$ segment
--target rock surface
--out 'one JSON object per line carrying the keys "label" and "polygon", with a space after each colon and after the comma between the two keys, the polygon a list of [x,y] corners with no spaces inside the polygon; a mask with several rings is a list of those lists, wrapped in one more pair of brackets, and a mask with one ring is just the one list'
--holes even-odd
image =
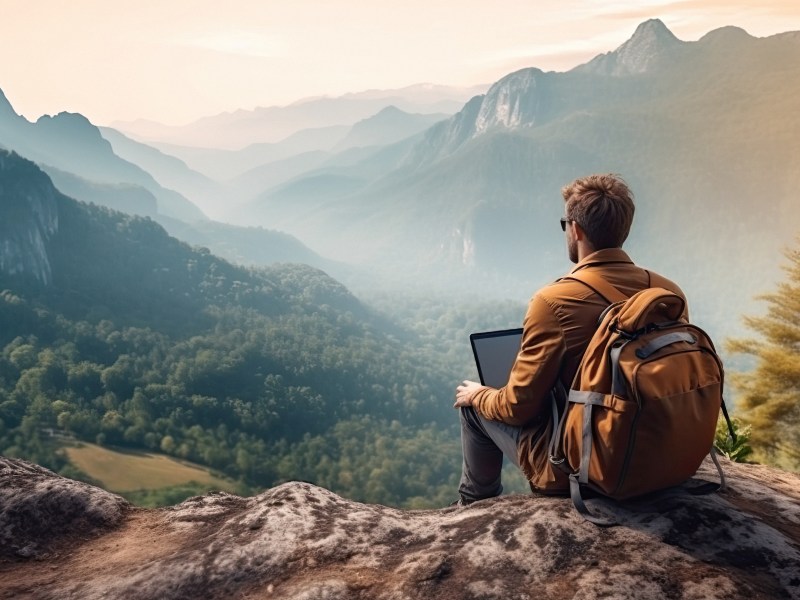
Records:
{"label": "rock surface", "polygon": [[[622,525],[604,530],[581,519],[567,499],[514,494],[466,506],[424,511],[405,511],[350,501],[307,483],[287,483],[249,499],[223,493],[192,498],[173,508],[141,510],[102,490],[63,478],[22,461],[0,458],[0,598],[64,599],[69,598],[181,599],[185,598],[394,599],[663,598],[800,598],[800,476],[761,466],[725,463],[729,490],[705,496],[679,495],[645,507],[589,504],[617,516]],[[698,475],[713,480],[713,473],[705,464]]]}
{"label": "rock surface", "polygon": [[[50,284],[52,279],[51,267],[47,253],[47,242],[58,230],[58,215],[57,192],[44,174],[31,163],[14,154],[0,149],[0,275],[27,275],[43,284]],[[3,96],[0,100],[0,111],[4,100]]]}

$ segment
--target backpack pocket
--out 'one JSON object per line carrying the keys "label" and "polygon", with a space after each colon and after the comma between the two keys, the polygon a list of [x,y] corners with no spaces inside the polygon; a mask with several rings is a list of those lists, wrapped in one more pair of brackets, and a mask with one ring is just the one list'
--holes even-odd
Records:
{"label": "backpack pocket", "polygon": [[[637,423],[628,463],[615,497],[625,498],[680,484],[694,475],[712,446],[722,395],[721,371],[714,355],[699,348],[692,351],[671,353],[657,360],[643,363],[636,369],[633,379],[637,402],[641,407],[641,417]],[[649,385],[659,380],[658,372],[667,368],[670,375],[668,382],[662,377],[660,386]]]}
{"label": "backpack pocket", "polygon": [[595,392],[581,392],[573,390],[569,394],[564,426],[563,448],[566,461],[574,471],[578,472],[579,481],[607,495],[613,495],[625,472],[626,460],[635,437],[635,428],[640,410],[637,403],[615,395]]}

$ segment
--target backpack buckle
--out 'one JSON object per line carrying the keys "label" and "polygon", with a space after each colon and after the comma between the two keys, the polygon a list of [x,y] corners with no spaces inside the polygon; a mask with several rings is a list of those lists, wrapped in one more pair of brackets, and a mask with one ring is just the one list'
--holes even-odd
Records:
{"label": "backpack buckle", "polygon": [[609,324],[609,330],[614,333],[627,340],[632,340],[637,338],[640,332],[628,332],[622,329],[617,326],[617,320]]}

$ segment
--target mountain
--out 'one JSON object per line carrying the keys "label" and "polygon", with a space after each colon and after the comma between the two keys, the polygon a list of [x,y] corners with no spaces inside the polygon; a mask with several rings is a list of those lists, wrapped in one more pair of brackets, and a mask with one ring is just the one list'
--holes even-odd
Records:
{"label": "mountain", "polygon": [[[99,306],[114,312],[118,320],[170,329],[209,321],[202,313],[207,302],[226,297],[237,276],[236,268],[208,254],[196,253],[180,242],[168,236],[160,226],[150,219],[131,216],[77,202],[59,193],[48,177],[32,163],[15,154],[0,153],[3,163],[3,188],[12,183],[0,206],[6,238],[2,240],[2,264],[12,266],[0,272],[2,278],[15,277],[5,284],[13,289],[17,286],[12,282],[39,281],[46,286],[35,288],[44,300],[64,314],[74,318],[84,318]],[[37,250],[35,263],[14,269],[14,240],[23,237],[34,240]],[[284,304],[274,293],[274,286],[266,285],[255,303],[264,310],[271,310]],[[202,287],[203,273],[209,269],[228,279],[222,287]],[[238,274],[240,279],[253,281],[252,276]],[[186,294],[176,294],[174,290],[184,288]],[[197,264],[193,269],[186,269],[189,263]]]}
{"label": "mountain", "polygon": [[451,289],[474,288],[473,281],[482,280],[481,292],[524,298],[535,288],[567,270],[561,233],[556,222],[563,211],[559,188],[576,177],[594,172],[619,172],[627,178],[638,198],[637,218],[628,247],[637,260],[678,280],[691,296],[695,316],[713,321],[715,331],[731,330],[741,313],[755,308],[752,295],[773,285],[780,275],[781,246],[790,243],[800,227],[800,216],[791,178],[800,168],[800,34],[790,33],[756,39],[732,27],[712,32],[696,42],[678,42],[660,22],[647,22],[619,49],[565,73],[546,73],[532,67],[511,74],[494,83],[485,95],[473,98],[453,117],[430,128],[390,171],[376,179],[360,178],[357,171],[328,171],[324,182],[315,171],[259,198],[251,214],[306,241],[313,240],[316,251],[339,260],[360,261],[404,280],[400,285],[447,282]]}
{"label": "mountain", "polygon": [[[277,142],[251,144],[239,150],[191,147],[155,142],[150,145],[135,141],[112,128],[102,128],[102,133],[112,144],[116,153],[152,174],[161,184],[177,190],[196,200],[207,214],[221,219],[241,212],[239,206],[267,190],[330,163],[353,162],[355,156],[362,158],[383,147],[418,134],[434,123],[446,118],[447,114],[411,114],[393,106],[388,106],[351,126],[341,125],[302,129]],[[371,148],[360,153],[348,152],[346,156],[338,156],[355,148]],[[369,102],[383,101],[383,97],[378,95]]]}
{"label": "mountain", "polygon": [[155,148],[135,141],[112,128],[100,127],[100,133],[110,144],[115,154],[121,158],[140,167],[154,178],[161,186],[178,192],[191,200],[207,215],[213,215],[224,203],[225,193],[224,188],[215,181],[204,175],[189,168],[182,160],[164,153]]}
{"label": "mountain", "polygon": [[38,170],[33,164],[21,159],[16,154],[0,151],[0,205],[3,217],[0,222],[0,272],[12,275],[24,275],[46,285],[52,282],[52,270],[46,248],[47,244],[58,228],[57,192],[46,180],[37,176]]}
{"label": "mountain", "polygon": [[146,171],[114,154],[111,146],[101,135],[99,130],[81,115],[63,112],[55,116],[42,116],[34,124],[16,114],[4,95],[0,104],[0,144],[8,150],[12,150],[40,164],[46,165],[97,183],[110,184],[126,183],[140,186],[146,189],[156,197],[162,214],[186,220],[204,219],[204,214],[197,207],[179,193],[162,187]]}
{"label": "mountain", "polygon": [[337,277],[350,275],[351,271],[347,266],[323,258],[301,243],[294,237],[283,232],[265,229],[261,227],[248,227],[232,225],[211,220],[197,221],[191,224],[159,215],[156,220],[172,236],[191,245],[206,248],[215,255],[235,264],[250,267],[264,266],[279,263],[300,263],[320,269]]}
{"label": "mountain", "polygon": [[234,180],[248,172],[267,165],[313,153],[329,153],[336,144],[346,135],[350,128],[344,125],[319,128],[302,129],[282,140],[272,143],[255,143],[238,150],[181,146],[156,142],[151,142],[152,146],[170,155],[178,157],[192,168],[219,182],[226,182]]}
{"label": "mountain", "polygon": [[669,61],[677,59],[677,53],[686,48],[688,44],[679,40],[659,19],[651,19],[638,26],[633,36],[615,51],[598,56],[588,63],[574,70],[578,72],[590,72],[602,75],[623,76],[645,73],[666,65]]}
{"label": "mountain", "polygon": [[286,106],[261,107],[251,111],[241,110],[202,119],[184,126],[175,127],[140,121],[114,123],[113,127],[141,141],[166,143],[177,145],[239,149],[255,143],[275,143],[303,129],[337,126],[350,126],[375,114],[391,104],[405,111],[415,113],[452,113],[459,110],[465,100],[485,90],[484,86],[462,88],[428,85],[420,85],[394,90],[374,90],[332,98],[328,97],[305,99]]}
{"label": "mountain", "polygon": [[315,151],[304,152],[285,158],[272,160],[251,169],[226,182],[235,201],[225,207],[224,218],[230,218],[230,215],[240,212],[240,207],[247,202],[264,191],[278,186],[299,176],[304,176],[325,164],[332,156],[330,152],[317,150]]}
{"label": "mountain", "polygon": [[[226,213],[225,218],[239,222],[248,222],[253,210],[258,211],[258,197],[293,188],[295,180],[313,179],[323,181],[326,174],[333,172],[337,178],[353,174],[352,181],[365,183],[381,174],[391,171],[397,161],[396,156],[399,150],[405,156],[407,146],[432,124],[437,122],[440,117],[435,115],[410,115],[390,106],[373,117],[355,124],[331,152],[320,151],[303,153],[281,160],[273,161],[251,170],[228,182],[233,196],[239,199],[239,205]],[[331,188],[331,194],[337,193]]]}
{"label": "mountain", "polygon": [[64,171],[45,165],[39,166],[48,176],[59,191],[68,196],[88,203],[92,203],[132,215],[144,216],[156,219],[160,218],[157,198],[150,192],[141,186],[123,183],[117,184],[93,182]]}
{"label": "mountain", "polygon": [[[194,329],[209,320],[203,313],[211,302],[230,302],[244,290],[252,288],[247,300],[236,300],[243,305],[272,315],[290,306],[289,296],[300,291],[293,288],[290,292],[260,271],[236,266],[209,253],[208,249],[194,248],[172,237],[151,218],[134,216],[73,200],[59,192],[46,174],[33,163],[13,152],[0,151],[0,280],[11,290],[18,284],[41,295],[43,303],[53,302],[52,308],[71,316],[84,318],[95,309],[91,302],[96,302],[113,311],[120,322],[146,323],[153,327],[171,330],[184,324]],[[301,253],[310,261],[325,262],[289,236],[275,232],[200,222],[197,227],[223,228],[229,238],[248,237],[247,243],[258,247],[264,262],[279,262]],[[327,297],[319,299],[362,316],[367,314],[366,309],[340,285],[330,280]],[[314,273],[310,266],[296,265],[276,268],[301,273]],[[176,220],[170,224],[177,229],[190,226]],[[192,231],[202,243],[203,228]],[[270,250],[277,254],[267,259]]]}
{"label": "mountain", "polygon": [[[347,277],[352,272],[345,265],[324,259],[299,242],[296,238],[284,233],[259,227],[238,227],[211,221],[207,219],[190,219],[191,223],[162,214],[159,210],[159,199],[144,186],[130,183],[99,183],[45,164],[39,164],[40,168],[48,175],[57,189],[70,197],[132,215],[150,217],[168,230],[174,237],[191,244],[206,247],[218,255],[238,264],[263,266],[279,262],[305,263],[328,269]],[[14,258],[7,258],[24,264],[27,259],[36,261],[43,238],[41,232],[25,234],[15,243],[20,249]],[[190,173],[177,159],[160,154],[163,170],[175,169],[173,175],[180,176],[181,171]],[[132,141],[131,145],[142,146],[136,150],[146,156],[158,151]],[[40,278],[49,279],[48,268],[45,264],[39,274]],[[208,183],[219,193],[222,188],[218,184]],[[226,205],[225,210],[229,213],[233,208]],[[200,174],[196,174],[199,181],[204,179]],[[230,196],[229,190],[224,196]]]}
{"label": "mountain", "polygon": [[450,117],[446,114],[411,114],[393,106],[388,106],[374,115],[356,123],[352,126],[346,136],[332,149],[336,152],[355,147],[385,146],[413,136],[427,129],[435,123]]}
{"label": "mountain", "polygon": [[[41,166],[42,171],[47,174],[58,191],[70,197],[132,215],[152,218],[174,237],[189,244],[206,248],[216,255],[236,264],[248,266],[262,266],[278,263],[303,263],[346,276],[352,276],[352,271],[344,265],[322,258],[288,234],[259,227],[242,227],[206,220],[195,221],[191,224],[159,214],[155,197],[143,187],[127,184],[98,184],[48,166]],[[6,264],[19,263],[17,270],[22,271],[27,261],[32,261],[36,278],[45,281],[50,280],[50,269],[46,256],[42,257],[42,247],[59,219],[52,217],[53,207],[51,202],[38,209],[43,223],[33,230],[12,229],[9,234],[10,243],[19,250],[4,257]],[[0,151],[0,156],[4,161],[5,169],[0,181],[13,181],[32,170],[28,167],[20,167],[27,163],[18,155]],[[20,193],[11,189],[8,202],[13,204]],[[49,189],[49,185],[42,179],[40,183],[43,189]],[[41,197],[50,198],[43,191]]]}

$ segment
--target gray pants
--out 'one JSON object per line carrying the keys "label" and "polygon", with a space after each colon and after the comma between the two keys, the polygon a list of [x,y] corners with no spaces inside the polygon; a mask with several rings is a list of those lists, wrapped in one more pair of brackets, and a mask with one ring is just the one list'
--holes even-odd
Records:
{"label": "gray pants", "polygon": [[522,428],[513,426],[497,421],[488,420],[479,415],[472,407],[462,407],[460,411],[462,453],[463,457],[462,472],[459,490],[462,500],[467,503],[486,498],[495,497],[502,493],[501,475],[503,456],[507,457],[513,464],[519,466],[517,451],[518,441]]}

